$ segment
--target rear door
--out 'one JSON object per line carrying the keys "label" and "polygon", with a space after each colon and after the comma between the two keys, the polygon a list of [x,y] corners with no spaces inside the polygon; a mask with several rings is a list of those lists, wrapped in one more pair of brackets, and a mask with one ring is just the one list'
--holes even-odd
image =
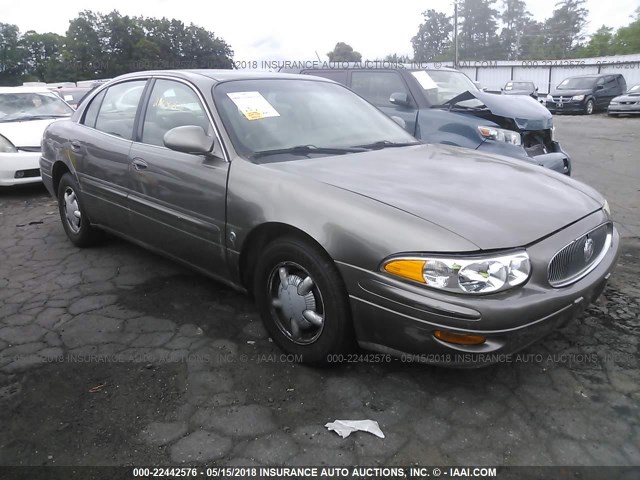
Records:
{"label": "rear door", "polygon": [[[225,220],[226,184],[229,166],[215,131],[210,114],[196,88],[192,85],[177,79],[158,78],[153,81],[139,126],[136,139],[130,150],[128,174],[133,186],[129,199],[132,226],[135,236],[150,246],[214,275],[227,276],[224,242]],[[163,141],[164,134],[172,128],[186,125],[196,125],[202,127],[215,140],[212,154],[206,155],[182,153],[166,148]]]}
{"label": "rear door", "polygon": [[[92,222],[96,223],[126,234],[129,224],[127,197],[131,184],[129,174],[129,152],[131,147],[135,120],[141,96],[146,84],[146,79],[128,81],[113,85],[93,98],[84,113],[76,138],[71,139],[72,162],[75,166],[87,211]],[[123,97],[127,99],[127,104],[122,102]]]}
{"label": "rear door", "polygon": [[[418,109],[414,99],[405,81],[399,72],[395,71],[357,70],[352,70],[350,78],[350,88],[376,106],[386,114],[391,117],[399,117],[404,121],[406,130],[413,135],[416,135],[416,124]],[[405,106],[392,104],[389,99],[393,93],[402,93],[407,95],[409,104]]]}

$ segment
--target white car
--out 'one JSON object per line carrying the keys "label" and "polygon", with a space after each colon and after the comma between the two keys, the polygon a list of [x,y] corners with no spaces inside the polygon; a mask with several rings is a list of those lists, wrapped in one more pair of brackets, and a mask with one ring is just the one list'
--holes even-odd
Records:
{"label": "white car", "polygon": [[75,111],[56,94],[44,87],[0,87],[0,187],[21,184],[41,182],[39,163],[41,148],[41,138],[46,127],[56,119],[68,117]]}

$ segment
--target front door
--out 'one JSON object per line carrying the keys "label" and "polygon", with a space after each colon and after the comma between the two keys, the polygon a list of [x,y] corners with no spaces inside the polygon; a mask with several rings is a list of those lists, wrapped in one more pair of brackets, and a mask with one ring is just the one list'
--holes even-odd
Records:
{"label": "front door", "polygon": [[137,238],[152,247],[214,275],[227,276],[226,258],[224,245],[226,186],[229,164],[224,157],[220,143],[216,139],[212,153],[208,155],[183,153],[165,148],[163,140],[164,134],[172,128],[187,125],[201,126],[209,136],[214,137],[213,125],[195,87],[177,80],[155,78],[138,133],[137,141],[133,143],[129,157],[130,163],[129,174],[133,181],[133,191],[129,197],[132,228]]}

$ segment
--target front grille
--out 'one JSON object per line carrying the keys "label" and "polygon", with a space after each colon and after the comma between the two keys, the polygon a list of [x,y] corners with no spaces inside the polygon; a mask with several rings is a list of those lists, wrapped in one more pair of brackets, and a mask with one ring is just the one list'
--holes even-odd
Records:
{"label": "front grille", "polygon": [[556,253],[549,264],[548,271],[548,279],[550,284],[554,287],[562,287],[575,282],[582,278],[595,268],[606,254],[611,244],[612,238],[613,227],[611,223],[607,223],[598,227],[575,240]]}
{"label": "front grille", "polygon": [[552,97],[554,102],[561,102],[563,103],[568,102],[573,98],[570,96],[565,97],[561,96],[556,96]]}
{"label": "front grille", "polygon": [[634,105],[638,102],[632,101],[620,101],[622,102],[618,102],[622,105]]}
{"label": "front grille", "polygon": [[521,133],[522,144],[529,157],[533,157],[555,151],[551,137],[551,130],[547,129],[548,130],[525,131]]}

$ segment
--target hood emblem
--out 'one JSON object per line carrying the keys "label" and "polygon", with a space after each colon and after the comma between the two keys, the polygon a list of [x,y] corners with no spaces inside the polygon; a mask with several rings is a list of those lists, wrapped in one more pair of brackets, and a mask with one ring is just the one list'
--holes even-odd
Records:
{"label": "hood emblem", "polygon": [[589,261],[592,257],[594,252],[594,243],[592,239],[587,236],[584,246],[583,250],[585,263]]}

